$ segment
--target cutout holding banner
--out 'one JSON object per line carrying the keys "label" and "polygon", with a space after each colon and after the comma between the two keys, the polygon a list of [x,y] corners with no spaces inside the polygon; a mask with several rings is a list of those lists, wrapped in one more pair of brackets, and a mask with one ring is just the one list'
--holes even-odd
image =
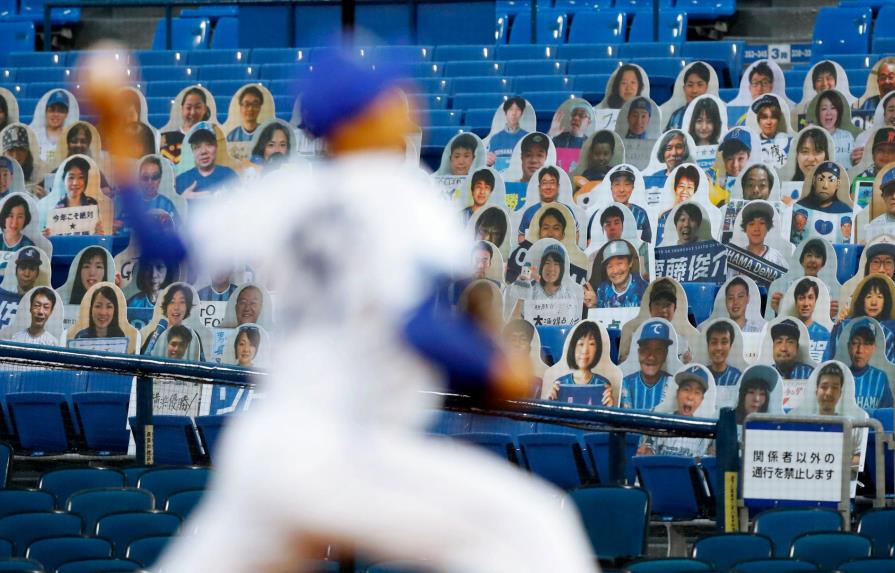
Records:
{"label": "cutout holding banner", "polygon": [[531,248],[533,244],[542,239],[554,239],[562,243],[569,257],[571,275],[577,283],[584,284],[587,278],[588,256],[580,250],[576,241],[576,235],[575,220],[570,209],[562,203],[552,202],[541,206],[535,214],[529,226],[524,239],[511,254],[508,260],[506,276],[506,283],[513,283],[521,273],[525,264],[527,253]]}
{"label": "cutout holding banner", "polygon": [[760,287],[767,288],[771,283],[785,274],[789,267],[793,246],[785,240],[779,230],[782,225],[780,216],[772,204],[766,201],[754,200],[746,203],[737,215],[734,223],[732,236],[727,246],[727,273],[729,277],[744,275],[755,281]]}
{"label": "cutout holding banner", "polygon": [[512,318],[525,318],[536,326],[547,325],[559,326],[576,324],[581,318],[583,303],[583,290],[570,274],[570,265],[568,253],[562,244],[554,239],[541,239],[533,244],[526,255],[522,271],[516,281],[507,289],[507,304],[513,308]]}
{"label": "cutout holding banner", "polygon": [[102,173],[94,160],[84,155],[75,155],[64,159],[56,173],[52,192],[40,201],[41,214],[46,236],[99,235],[113,234],[114,226],[114,207],[110,198],[101,191]]}
{"label": "cutout holding banner", "polygon": [[661,244],[655,248],[655,277],[668,277],[680,282],[707,282],[719,284],[724,281],[728,273],[728,248],[715,240],[711,220],[706,208],[695,200],[687,200],[674,207],[666,221],[664,234]]}
{"label": "cutout holding banner", "polygon": [[568,333],[564,342],[562,358],[544,373],[541,398],[569,403],[581,403],[591,405],[613,406],[618,404],[622,377],[621,370],[610,361],[610,341],[607,332],[597,322],[587,319],[581,321]]}

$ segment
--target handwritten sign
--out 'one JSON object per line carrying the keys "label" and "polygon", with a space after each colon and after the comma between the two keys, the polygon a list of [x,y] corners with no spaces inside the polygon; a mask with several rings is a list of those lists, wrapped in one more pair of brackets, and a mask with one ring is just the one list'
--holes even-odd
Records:
{"label": "handwritten sign", "polygon": [[452,201],[458,197],[459,189],[465,179],[465,176],[443,175],[439,176],[435,176],[434,179],[436,186],[440,191],[443,198]]}
{"label": "handwritten sign", "polygon": [[163,383],[154,385],[153,406],[153,414],[158,415],[176,415],[193,416],[200,415],[200,400],[201,385],[184,382],[176,382],[168,380]]}
{"label": "handwritten sign", "polygon": [[688,244],[655,248],[655,262],[656,276],[672,278],[680,282],[707,282],[719,284],[725,282],[728,261],[727,249],[715,240],[699,241]]}
{"label": "handwritten sign", "polygon": [[51,211],[47,222],[51,235],[58,236],[91,235],[95,234],[97,225],[99,221],[99,210],[97,205],[88,206],[61,208],[56,208]]}
{"label": "handwritten sign", "polygon": [[126,337],[111,337],[109,338],[86,338],[72,339],[68,340],[67,345],[70,348],[88,350],[96,352],[127,353],[129,339]]}
{"label": "handwritten sign", "polygon": [[573,325],[580,319],[581,313],[579,302],[573,299],[559,299],[555,300],[525,300],[523,311],[525,318],[531,322],[536,326],[544,326],[548,325],[557,326]]}

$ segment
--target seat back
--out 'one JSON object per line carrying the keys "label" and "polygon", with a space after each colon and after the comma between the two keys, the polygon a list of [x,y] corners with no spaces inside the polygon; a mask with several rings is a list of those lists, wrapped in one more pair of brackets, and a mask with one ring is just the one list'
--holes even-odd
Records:
{"label": "seat back", "polygon": [[101,488],[120,488],[125,486],[123,473],[113,469],[103,468],[83,468],[66,468],[50,471],[43,474],[39,482],[39,488],[54,495],[56,499],[57,507],[65,507],[66,502],[73,493],[83,490]]}
{"label": "seat back", "polygon": [[842,516],[834,510],[817,508],[807,509],[796,509],[785,508],[767,510],[756,516],[753,526],[753,531],[766,536],[774,542],[774,556],[782,558],[788,557],[791,543],[798,536],[805,533],[824,531],[840,531],[842,527]]}
{"label": "seat back", "polygon": [[793,573],[817,570],[817,566],[810,562],[797,559],[789,559],[780,558],[776,559],[769,559],[751,560],[737,563],[731,573]]}
{"label": "seat back", "polygon": [[141,565],[131,560],[115,558],[104,558],[102,559],[86,559],[67,562],[62,564],[57,568],[56,573],[96,573],[97,571],[108,572],[112,572],[137,571],[141,569]]}
{"label": "seat back", "polygon": [[580,514],[595,555],[605,559],[635,558],[647,553],[647,532],[650,510],[649,494],[644,489],[626,486],[593,486],[570,491],[570,498]]}
{"label": "seat back", "polygon": [[9,515],[0,519],[0,538],[6,539],[13,542],[18,556],[23,556],[30,544],[37,539],[52,536],[81,535],[82,531],[82,523],[80,518],[74,515],[60,512],[32,512]]}
{"label": "seat back", "polygon": [[627,17],[624,12],[609,10],[602,10],[598,11],[588,11],[575,14],[569,29],[569,43],[592,44],[616,44],[624,42],[627,23]]}
{"label": "seat back", "polygon": [[217,23],[215,24],[211,39],[210,46],[213,49],[233,49],[239,47],[239,21],[238,17],[223,17],[218,19]]}
{"label": "seat back", "polygon": [[824,7],[819,10],[815,23],[812,42],[812,58],[820,59],[827,54],[865,54],[869,52],[870,46],[870,30],[873,19],[872,10],[868,8],[854,7]]}
{"label": "seat back", "polygon": [[0,571],[5,572],[28,573],[44,573],[44,569],[41,564],[33,560],[21,558],[14,558],[12,559],[4,560],[0,561]]}
{"label": "seat back", "polygon": [[637,562],[627,565],[626,570],[630,573],[662,573],[670,571],[678,572],[699,571],[707,571],[711,570],[711,566],[705,562],[693,559],[679,558],[668,558],[664,559],[653,559]]}
{"label": "seat back", "polygon": [[200,489],[204,489],[210,476],[208,468],[159,468],[147,470],[137,479],[137,487],[151,491],[154,495],[157,507],[164,507],[169,496],[174,493],[181,491]]}
{"label": "seat back", "polygon": [[840,565],[838,569],[839,573],[891,573],[895,572],[895,560],[884,558],[863,558],[845,562]]}
{"label": "seat back", "polygon": [[127,417],[130,398],[130,393],[104,392],[85,392],[72,395],[75,412],[75,417],[81,430],[86,447],[90,450],[105,454],[127,454],[129,442],[129,432],[127,428]]}
{"label": "seat back", "polygon": [[873,544],[873,557],[887,557],[890,547],[895,544],[895,509],[891,508],[885,509],[877,509],[869,510],[861,515],[856,532],[870,538]]}
{"label": "seat back", "polygon": [[716,570],[723,571],[730,570],[737,562],[759,559],[770,559],[773,554],[773,542],[768,538],[762,535],[743,533],[728,533],[700,538],[693,546],[691,556],[695,558],[712,564]]}
{"label": "seat back", "polygon": [[78,491],[69,497],[66,507],[69,512],[78,515],[82,518],[85,531],[93,531],[98,520],[103,517],[110,514],[127,511],[148,511],[154,509],[154,499],[151,492],[135,488],[103,488]]}
{"label": "seat back", "polygon": [[146,568],[153,566],[155,562],[161,554],[165,547],[171,541],[171,536],[148,536],[132,541],[127,548],[126,553],[127,558],[140,564]]}
{"label": "seat back", "polygon": [[[204,49],[208,47],[209,33],[211,29],[210,21],[206,18],[173,18],[171,22],[171,31],[172,35],[170,48],[174,50],[181,50]],[[152,44],[153,49],[163,50],[167,49],[166,43],[167,35],[165,19],[161,19],[157,25]]]}
{"label": "seat back", "polygon": [[795,538],[791,544],[790,557],[801,559],[815,563],[822,569],[829,570],[836,570],[841,563],[853,559],[870,557],[872,552],[872,543],[870,539],[859,534],[855,533],[835,531],[837,532],[815,532],[803,534]]}
{"label": "seat back", "polygon": [[517,460],[513,438],[509,434],[476,432],[471,433],[455,434],[451,437],[473,444],[496,455],[502,459],[517,463]]}
{"label": "seat back", "polygon": [[[156,415],[152,417],[154,446],[154,463],[161,465],[191,465],[204,462],[196,431],[191,418],[187,416]],[[138,450],[142,448],[144,437],[135,417],[129,418],[131,430]]]}
{"label": "seat back", "polygon": [[203,449],[211,461],[213,460],[214,449],[221,431],[227,419],[227,415],[209,415],[207,416],[196,416],[195,422],[198,433]]}
{"label": "seat back", "polygon": [[44,392],[9,393],[6,398],[11,420],[22,449],[36,454],[63,453],[69,450],[75,438],[75,432],[68,402],[64,394]]}
{"label": "seat back", "polygon": [[520,435],[518,439],[524,462],[530,471],[553,483],[562,488],[567,489],[578,487],[589,480],[584,462],[582,451],[576,436],[565,434],[541,433]]}
{"label": "seat back", "polygon": [[549,352],[551,360],[549,364],[554,364],[562,361],[563,346],[566,337],[571,328],[566,326],[547,326],[544,325],[536,327],[541,343],[542,352],[546,350]]}
{"label": "seat back", "polygon": [[40,562],[49,571],[55,570],[60,564],[70,561],[81,559],[105,558],[111,557],[112,551],[111,543],[104,539],[80,536],[62,536],[58,537],[51,537],[37,540],[31,543],[26,550],[25,557]]}
{"label": "seat back", "polygon": [[163,511],[177,515],[184,521],[187,517],[198,504],[204,494],[204,490],[187,490],[172,494],[168,497]]}
{"label": "seat back", "polygon": [[675,456],[639,456],[634,458],[633,462],[641,484],[651,495],[653,515],[666,519],[693,519],[699,515],[699,506],[693,483],[693,473],[696,469],[695,459]]}
{"label": "seat back", "polygon": [[46,512],[53,511],[55,507],[55,496],[48,492],[34,489],[0,489],[0,518],[18,513],[35,512]]}
{"label": "seat back", "polygon": [[153,536],[167,536],[174,535],[180,527],[181,519],[174,514],[158,512],[122,512],[103,517],[96,522],[96,536],[104,538],[113,542],[116,557],[125,557],[129,544],[138,539]]}

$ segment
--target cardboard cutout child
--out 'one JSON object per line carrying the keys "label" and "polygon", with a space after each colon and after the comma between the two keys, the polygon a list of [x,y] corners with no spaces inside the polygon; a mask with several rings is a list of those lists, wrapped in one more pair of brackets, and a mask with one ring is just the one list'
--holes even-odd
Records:
{"label": "cardboard cutout child", "polygon": [[615,127],[615,131],[624,141],[626,153],[626,161],[642,170],[646,168],[649,163],[652,149],[661,132],[662,118],[658,106],[649,97],[639,96],[624,104],[621,109]]}
{"label": "cardboard cutout child", "polygon": [[[609,350],[609,338],[604,328],[592,320],[581,320],[565,338],[562,359],[545,371],[541,398],[569,403],[580,403],[592,405],[616,406],[618,401],[622,377],[621,370],[611,362]],[[587,386],[586,390],[579,389]]]}
{"label": "cardboard cutout child", "polygon": [[592,192],[605,178],[612,168],[625,162],[625,150],[623,141],[614,131],[602,129],[590,136],[581,147],[580,153],[574,169],[569,172],[573,186],[573,197],[576,203],[583,208],[587,208],[595,201]]}
{"label": "cardboard cutout child", "polygon": [[772,204],[766,201],[755,200],[747,202],[738,214],[734,223],[732,237],[728,246],[728,277],[743,275],[749,276],[760,286],[766,288],[775,280],[784,275],[788,270],[793,247],[782,235],[779,230],[782,225],[780,217]]}
{"label": "cardboard cutout child", "polygon": [[488,166],[469,173],[461,189],[459,200],[462,206],[461,217],[467,224],[474,214],[486,206],[495,205],[506,208],[505,187],[502,176],[496,171]]}
{"label": "cardboard cutout child", "polygon": [[453,201],[457,198],[458,190],[467,176],[485,166],[485,148],[478,136],[472,133],[460,133],[453,137],[444,148],[440,165],[438,169],[433,176],[434,180],[446,199]]}
{"label": "cardboard cutout child", "polygon": [[498,246],[501,255],[505,258],[510,256],[510,246],[513,241],[510,229],[510,218],[505,206],[495,204],[486,206],[475,213],[467,224],[467,229],[474,240],[490,242]]}

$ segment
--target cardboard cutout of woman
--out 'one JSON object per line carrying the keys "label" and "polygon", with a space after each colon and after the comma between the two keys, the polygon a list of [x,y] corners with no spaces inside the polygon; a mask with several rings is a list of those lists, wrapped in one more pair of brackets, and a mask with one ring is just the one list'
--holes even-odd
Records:
{"label": "cardboard cutout of woman", "polygon": [[798,199],[803,182],[810,178],[811,172],[820,164],[827,161],[832,161],[835,148],[830,133],[818,126],[806,126],[793,139],[787,161],[778,171],[783,183],[783,200],[786,201],[788,197],[794,200]]}
{"label": "cardboard cutout of woman", "polygon": [[[2,226],[2,242],[0,242],[0,252],[5,253],[11,253],[28,246],[36,246],[52,257],[52,243],[46,239],[40,231],[38,202],[31,195],[23,192],[13,192],[0,199],[0,226]],[[4,268],[8,258],[0,253],[1,264],[0,269]]]}
{"label": "cardboard cutout of woman", "polygon": [[813,65],[805,76],[803,83],[802,100],[792,108],[792,124],[797,129],[803,129],[807,124],[806,113],[809,104],[817,94],[826,90],[835,89],[845,96],[850,108],[858,99],[851,93],[847,74],[842,66],[837,62],[830,60],[823,60]]}
{"label": "cardboard cutout of woman", "polygon": [[824,359],[829,359],[837,355],[837,346],[841,331],[846,330],[852,321],[865,317],[873,318],[880,324],[885,335],[884,339],[885,355],[890,362],[895,362],[895,284],[888,275],[880,274],[868,274],[857,284],[848,303],[840,306],[840,320],[835,325],[831,333],[831,339],[824,354]]}
{"label": "cardboard cutout of woman", "polygon": [[766,323],[761,313],[762,300],[760,291],[754,280],[746,276],[736,276],[728,279],[719,289],[715,297],[711,318],[725,318],[735,323],[741,332],[748,335],[762,332]]}
{"label": "cardboard cutout of woman", "polygon": [[671,98],[660,107],[663,118],[668,118],[664,127],[665,131],[673,129],[686,129],[688,124],[685,118],[687,109],[695,99],[706,95],[718,97],[719,89],[719,82],[715,70],[707,62],[697,61],[686,65],[680,72],[675,81]]}
{"label": "cardboard cutout of woman", "polygon": [[648,185],[653,188],[663,186],[667,178],[673,170],[682,164],[695,162],[694,152],[695,148],[695,143],[687,132],[679,129],[675,129],[664,132],[652,150],[649,164],[643,172]]}
{"label": "cardboard cutout of woman", "polygon": [[759,151],[761,147],[760,137],[752,130],[743,126],[737,126],[727,131],[718,146],[713,166],[705,171],[711,184],[709,191],[709,199],[713,205],[722,206],[729,200],[730,192],[737,180],[750,165],[760,163],[761,155]]}
{"label": "cardboard cutout of woman", "polygon": [[132,278],[126,288],[122,288],[128,302],[128,308],[137,308],[150,309],[155,308],[163,292],[167,287],[180,278],[180,267],[173,261],[168,261],[161,259],[150,260],[142,259],[137,259],[133,272]]}
{"label": "cardboard cutout of woman", "polygon": [[252,149],[251,142],[258,129],[262,124],[275,118],[275,101],[269,90],[260,83],[251,83],[240,87],[232,97],[229,105],[227,118],[221,129],[226,133],[227,149],[231,156],[238,160],[249,160]]}
{"label": "cardboard cutout of woman", "polygon": [[494,113],[490,132],[484,139],[484,145],[488,153],[483,159],[486,165],[500,171],[506,170],[509,166],[511,156],[519,142],[527,134],[536,131],[537,127],[536,113],[531,103],[519,96],[514,96],[506,99]]}
{"label": "cardboard cutout of woman", "polygon": [[706,207],[695,200],[688,200],[673,208],[667,218],[662,241],[655,249],[655,276],[672,278],[680,282],[709,282],[720,284],[728,273],[728,249],[715,239],[715,232],[710,212]]}
{"label": "cardboard cutout of woman", "polygon": [[277,118],[273,118],[261,124],[255,131],[248,145],[249,153],[248,159],[254,164],[260,166],[262,174],[277,169],[284,164],[301,164],[303,160],[299,158],[293,129],[288,123]]}
{"label": "cardboard cutout of woman", "polygon": [[274,312],[272,300],[267,290],[260,285],[253,283],[247,283],[240,286],[228,300],[222,327],[233,328],[249,323],[261,325],[266,330],[271,331],[274,325]]}
{"label": "cardboard cutout of woman", "polygon": [[512,218],[519,221],[517,228],[517,241],[520,243],[525,240],[525,236],[534,216],[543,205],[562,204],[573,214],[575,225],[575,240],[580,245],[584,245],[579,232],[579,222],[584,221],[584,213],[573,202],[571,181],[566,173],[557,166],[549,165],[541,168],[532,176],[526,187],[525,204],[524,210],[513,212]]}
{"label": "cardboard cutout of woman", "polygon": [[655,196],[654,201],[650,201],[649,205],[655,205],[659,210],[655,246],[663,245],[667,222],[674,208],[687,201],[692,200],[699,203],[702,207],[712,224],[712,230],[721,228],[721,215],[718,209],[710,203],[709,179],[706,173],[694,163],[687,163],[677,167],[667,179],[659,192]]}
{"label": "cardboard cutout of woman", "polygon": [[848,100],[844,94],[834,89],[822,91],[810,101],[806,111],[808,123],[820,126],[830,133],[834,144],[834,155],[835,161],[845,166],[851,166],[851,153],[855,143],[855,137],[862,131],[851,122],[851,112]]}
{"label": "cardboard cutout of woman", "polygon": [[84,295],[79,310],[78,318],[67,334],[67,347],[108,352],[133,354],[137,352],[140,346],[140,333],[127,322],[126,303],[123,293],[117,286],[109,282],[101,282],[93,285]]}
{"label": "cardboard cutout of woman", "polygon": [[10,324],[0,332],[0,339],[21,343],[55,347],[62,346],[63,330],[63,305],[58,293],[48,286],[38,286],[24,293],[19,304],[22,312],[17,312]]}
{"label": "cardboard cutout of woman", "polygon": [[566,337],[564,341],[562,359],[545,371],[541,398],[576,404],[614,406],[618,404],[622,377],[621,370],[610,361],[610,341],[606,330],[594,321],[585,319],[578,323]]}
{"label": "cardboard cutout of woman", "polygon": [[475,279],[466,285],[459,297],[457,309],[466,315],[485,332],[495,338],[499,337],[504,325],[504,302],[503,293],[499,285],[492,280],[486,279]]}
{"label": "cardboard cutout of woman", "polygon": [[781,231],[782,218],[772,204],[768,201],[754,200],[746,203],[735,219],[732,236],[727,246],[727,271],[728,277],[744,275],[754,280],[760,287],[767,288],[774,281],[781,277],[788,271],[793,247]]}
{"label": "cardboard cutout of woman", "polygon": [[575,219],[568,207],[560,203],[550,203],[542,206],[535,214],[524,239],[509,257],[506,278],[507,283],[512,283],[517,280],[525,265],[526,255],[534,243],[542,239],[554,239],[562,243],[569,257],[570,269],[570,274],[574,281],[583,285],[587,279],[588,258],[578,246],[576,239]]}
{"label": "cardboard cutout of woman", "polygon": [[785,101],[774,93],[768,93],[759,97],[752,103],[746,116],[745,126],[753,132],[759,134],[761,143],[761,161],[776,168],[781,168],[785,163],[789,153],[792,137],[794,132],[790,126],[790,110]]}
{"label": "cardboard cutout of woman", "polygon": [[[165,286],[159,293],[153,306],[152,318],[141,331],[142,346],[140,354],[194,361],[211,361],[214,337],[210,329],[202,325],[200,318],[199,296],[194,287],[184,282],[175,282]],[[180,332],[181,328],[188,329],[188,335]],[[176,342],[177,337],[181,343]]]}
{"label": "cardboard cutout of woman", "polygon": [[505,269],[504,258],[496,245],[487,241],[478,241],[472,246],[470,264],[464,268],[458,269],[456,274],[457,278],[451,286],[451,304],[456,304],[461,294],[471,282],[479,280],[487,280],[491,282],[499,289],[503,290]]}
{"label": "cardboard cutout of woman", "polygon": [[642,262],[635,245],[624,240],[615,240],[606,243],[593,257],[590,275],[585,291],[586,306],[590,309],[600,309],[596,311],[589,311],[589,315],[601,321],[607,328],[616,327],[636,313],[636,311],[625,311],[617,312],[618,309],[635,309],[640,307],[649,282],[649,276],[647,270]]}
{"label": "cardboard cutout of woman", "polygon": [[688,301],[686,292],[677,281],[667,278],[661,278],[649,283],[643,295],[642,301],[636,315],[621,326],[621,332],[619,344],[618,357],[619,362],[623,362],[627,358],[630,348],[633,334],[640,325],[653,318],[663,318],[671,323],[677,335],[679,358],[685,364],[691,362],[692,358],[690,343],[699,335],[698,330],[688,321]]}
{"label": "cardboard cutout of woman", "polygon": [[[100,188],[103,194],[111,198],[113,197],[112,185],[102,173],[106,166],[99,133],[95,127],[85,121],[78,121],[65,128],[62,136],[57,146],[57,154],[61,162],[62,161],[75,155],[83,155],[94,160],[101,170]],[[57,169],[45,178],[44,186],[48,192],[53,193]]]}
{"label": "cardboard cutout of woman", "polygon": [[245,368],[262,369],[268,366],[268,350],[270,346],[269,335],[265,329],[257,325],[245,324],[234,330],[225,342],[222,363],[240,366]]}
{"label": "cardboard cutout of woman", "polygon": [[688,104],[682,120],[682,127],[693,140],[695,146],[691,149],[695,162],[705,169],[712,167],[722,135],[727,129],[728,122],[727,115],[727,105],[715,94],[708,93],[695,98]]}
{"label": "cardboard cutout of woman", "polygon": [[791,108],[794,104],[786,95],[785,77],[779,65],[773,60],[762,59],[750,64],[743,73],[741,77],[738,95],[728,103],[729,119],[732,125],[743,125],[747,111],[752,102],[766,93],[773,93],[777,95]]}
{"label": "cardboard cutout of woman", "polygon": [[448,142],[443,151],[440,166],[433,175],[433,179],[445,198],[452,201],[456,200],[463,182],[466,177],[485,166],[485,148],[481,139],[473,133],[465,132],[456,135]]}
{"label": "cardboard cutout of woman", "polygon": [[0,282],[0,288],[7,293],[12,293],[20,296],[35,287],[42,286],[51,286],[51,279],[52,269],[50,257],[39,248],[32,246],[23,247],[13,254],[3,271],[2,282]]}
{"label": "cardboard cutout of woman", "polygon": [[779,315],[793,317],[799,320],[806,326],[810,340],[810,350],[812,358],[816,361],[821,361],[830,340],[832,327],[830,307],[830,294],[824,283],[815,277],[804,277],[790,285],[781,302]]}
{"label": "cardboard cutout of woman", "polygon": [[510,258],[511,246],[514,241],[510,227],[511,223],[509,214],[504,206],[495,204],[486,206],[475,213],[465,227],[474,240],[481,241],[487,241],[497,246],[503,258]]}
{"label": "cardboard cutout of woman", "polygon": [[[604,92],[607,96],[596,106],[598,115],[598,128],[603,129],[613,129],[620,109],[627,103],[639,96],[650,98],[650,85],[648,76],[643,68],[636,64],[628,63],[622,65],[611,74],[608,80]],[[607,110],[607,112],[602,112],[598,110]]]}
{"label": "cardboard cutout of woman", "polygon": [[[852,183],[851,195],[857,208],[863,208],[870,204],[873,190],[874,178],[890,163],[895,162],[895,127],[886,126],[873,128],[858,136],[852,154],[852,160],[860,156],[855,165],[848,171]],[[870,147],[868,151],[864,152],[866,147]]]}
{"label": "cardboard cutout of woman", "polygon": [[4,129],[7,125],[19,122],[19,107],[16,96],[9,90],[5,88],[0,88],[0,130]]}
{"label": "cardboard cutout of woman", "polygon": [[507,296],[507,303],[513,307],[512,318],[525,318],[536,326],[547,325],[563,326],[576,324],[581,318],[583,302],[583,289],[570,274],[569,256],[562,243],[553,239],[541,239],[532,245],[527,254],[519,278],[510,286]]}
{"label": "cardboard cutout of woman", "polygon": [[65,89],[53,89],[44,94],[38,101],[35,107],[35,112],[30,127],[37,136],[41,154],[40,158],[48,168],[54,168],[62,158],[58,153],[57,146],[63,136],[63,129],[80,120],[79,105],[74,95]]}
{"label": "cardboard cutout of woman", "polygon": [[625,150],[623,141],[614,131],[603,129],[592,134],[582,146],[575,168],[569,172],[573,186],[573,197],[577,205],[586,209],[594,199],[591,192],[595,187],[601,183],[611,169],[625,162]]}
{"label": "cardboard cutout of woman", "polygon": [[[691,364],[677,371],[667,386],[662,400],[653,411],[659,413],[672,414],[686,417],[717,418],[716,399],[716,385],[713,375],[705,366],[698,364]],[[643,436],[636,455],[653,455],[678,456],[698,459],[712,453],[714,449],[713,440],[708,438]]]}
{"label": "cardboard cutout of woman", "polygon": [[857,274],[843,283],[838,297],[841,302],[839,312],[840,319],[847,315],[851,299],[858,285],[869,274],[883,274],[895,280],[895,236],[884,234],[876,237],[867,243],[860,256]]}
{"label": "cardboard cutout of woman", "polygon": [[673,378],[670,372],[676,372],[683,368],[683,364],[678,360],[677,337],[671,324],[663,318],[654,318],[640,325],[632,336],[632,346],[636,342],[636,350],[632,347],[626,359],[619,365],[623,375],[622,384],[619,400],[619,407],[652,412],[661,402],[668,387],[673,385]]}
{"label": "cardboard cutout of woman", "polygon": [[506,208],[506,193],[505,186],[502,176],[494,168],[484,167],[470,173],[462,185],[458,197],[459,203],[462,207],[461,218],[464,223],[468,223],[475,213],[487,206],[498,206]]}
{"label": "cardboard cutout of woman", "polygon": [[661,113],[656,103],[647,97],[639,96],[623,104],[615,125],[615,132],[624,140],[626,155],[626,161],[642,170],[646,168],[650,161],[652,149],[660,135],[663,123]]}
{"label": "cardboard cutout of woman", "polygon": [[[67,280],[58,290],[60,302],[66,306],[64,313],[68,320],[74,321],[80,315],[77,307],[81,304],[86,292],[98,283],[113,282],[116,278],[116,268],[112,254],[101,246],[91,246],[81,250],[74,259],[70,267]],[[126,301],[122,306],[126,310]],[[66,321],[66,327],[71,325]]]}
{"label": "cardboard cutout of woman", "polygon": [[530,322],[520,319],[511,319],[504,327],[501,338],[506,352],[509,358],[523,361],[528,360],[531,365],[533,374],[530,397],[534,399],[540,398],[543,384],[543,378],[548,367],[544,362],[541,356],[541,344],[539,334],[536,329]]}
{"label": "cardboard cutout of woman", "polygon": [[736,408],[742,374],[749,364],[744,357],[744,339],[738,325],[728,318],[712,318],[699,325],[699,333],[692,347],[693,363],[705,365],[714,378],[716,385],[716,410],[727,407]]}
{"label": "cardboard cutout of woman", "polygon": [[780,317],[769,322],[764,332],[756,363],[770,365],[778,372],[783,380],[783,411],[788,411],[797,404],[816,365],[810,354],[810,338],[804,324],[799,320],[787,317]]}
{"label": "cardboard cutout of woman", "polygon": [[52,192],[40,201],[45,236],[66,236],[77,235],[112,234],[114,222],[114,206],[111,198],[105,195],[100,188],[102,173],[94,160],[84,155],[75,155],[65,159],[57,169]]}
{"label": "cardboard cutout of woman", "polygon": [[214,96],[205,88],[198,84],[184,88],[173,101],[168,123],[161,128],[160,153],[174,164],[179,163],[183,144],[187,133],[197,124],[201,122],[217,123],[217,111]]}
{"label": "cardboard cutout of woman", "polygon": [[29,126],[19,123],[10,123],[0,133],[0,145],[2,145],[2,155],[16,161],[22,168],[26,188],[38,198],[42,197],[47,193],[40,184],[43,180],[45,171],[44,164],[41,159],[40,146],[36,135]]}
{"label": "cardboard cutout of woman", "polygon": [[[850,186],[847,171],[840,165],[832,161],[823,161],[811,172],[803,183],[799,200],[793,205],[793,220],[789,239],[795,246],[810,237],[820,237],[828,239],[833,243],[849,243],[853,241],[853,232],[854,220],[852,199],[849,192]],[[803,216],[807,213],[807,224],[803,228],[797,219],[797,215]]]}
{"label": "cardboard cutout of woman", "polygon": [[735,398],[735,415],[737,426],[738,437],[742,442],[742,429],[746,418],[749,414],[758,413],[774,414],[779,415],[783,414],[783,380],[775,369],[767,365],[757,364],[749,367],[743,372]]}
{"label": "cardboard cutout of woman", "polygon": [[765,313],[766,319],[771,320],[777,316],[785,292],[796,282],[805,277],[817,278],[826,285],[829,292],[832,317],[838,317],[841,286],[837,278],[838,258],[835,250],[828,240],[820,238],[812,238],[801,243],[796,249],[792,259],[797,264],[792,264],[787,272],[768,286],[768,301]]}
{"label": "cardboard cutout of woman", "polygon": [[[1,200],[13,193],[27,193],[25,182],[24,175],[22,168],[15,159],[4,156],[0,156],[0,200]],[[34,197],[29,192],[28,196]]]}
{"label": "cardboard cutout of woman", "polygon": [[853,116],[864,120],[865,129],[881,100],[895,89],[895,57],[883,57],[874,64],[868,76],[864,93],[853,105]]}
{"label": "cardboard cutout of woman", "polygon": [[651,243],[653,236],[652,227],[649,215],[644,207],[657,204],[659,200],[658,194],[653,194],[651,201],[647,193],[644,181],[640,172],[636,167],[623,163],[611,169],[601,183],[592,190],[588,214],[592,215],[594,210],[607,206],[612,203],[619,203],[630,209],[634,216],[636,221],[641,240],[646,243]]}
{"label": "cardboard cutout of woman", "polygon": [[207,199],[223,188],[238,184],[240,164],[228,154],[223,132],[220,126],[207,122],[199,122],[192,127],[186,135],[181,149],[180,160],[175,167],[176,178],[175,183],[175,190],[188,201],[198,199]]}
{"label": "cardboard cutout of woman", "polygon": [[881,325],[874,318],[864,317],[850,322],[846,328],[840,329],[837,339],[837,350],[834,359],[847,364],[855,380],[855,397],[858,405],[866,411],[882,408],[891,408],[893,404],[893,364],[885,358],[885,333]]}
{"label": "cardboard cutout of woman", "polygon": [[557,150],[557,165],[570,174],[576,167],[581,153],[580,151],[588,138],[595,132],[595,113],[592,106],[585,99],[572,97],[561,104],[554,114],[548,134],[552,139]]}

